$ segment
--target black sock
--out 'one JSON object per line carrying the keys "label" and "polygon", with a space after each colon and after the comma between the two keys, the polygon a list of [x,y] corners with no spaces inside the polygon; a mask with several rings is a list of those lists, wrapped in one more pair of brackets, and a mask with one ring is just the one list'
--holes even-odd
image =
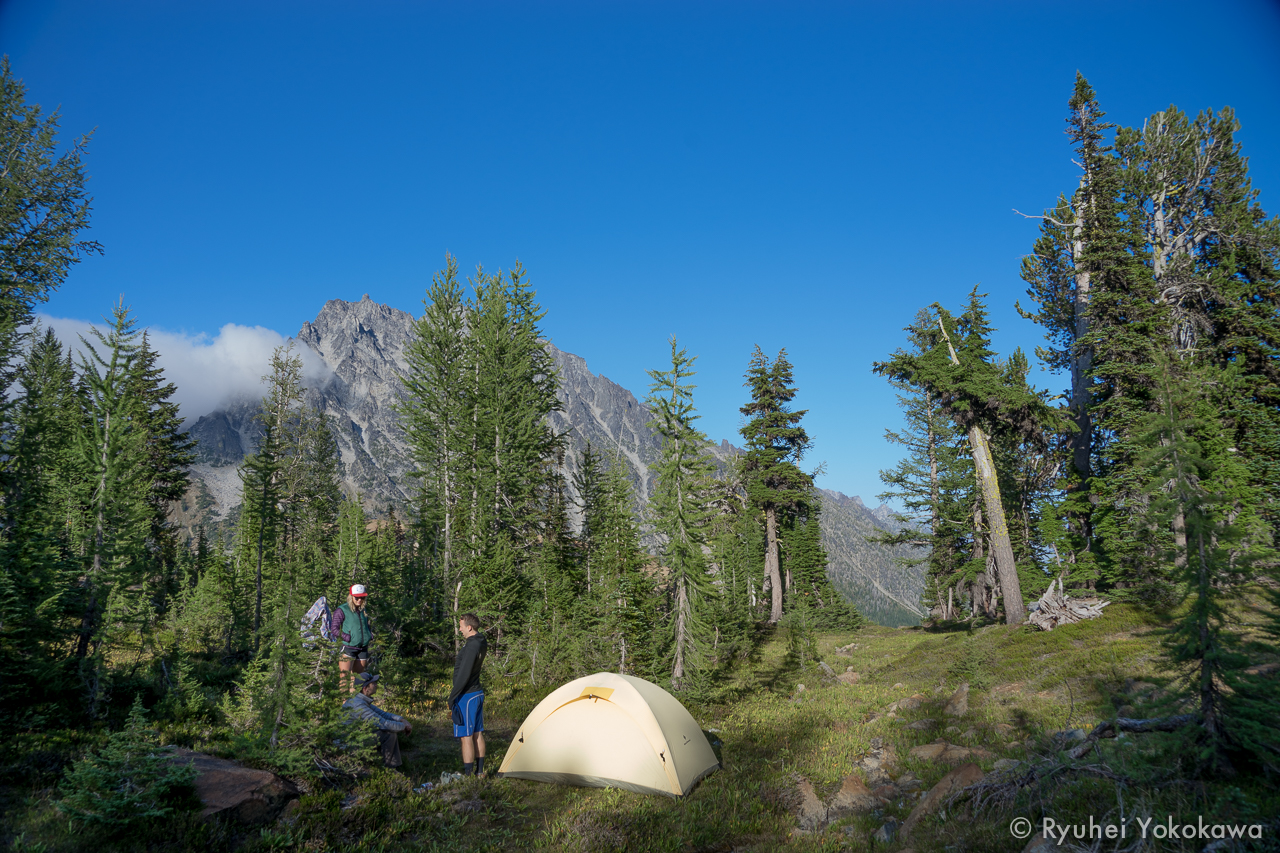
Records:
{"label": "black sock", "polygon": [[474,775],[475,769],[474,763],[464,763],[463,776],[469,776]]}
{"label": "black sock", "polygon": [[477,757],[475,764],[475,772],[477,776],[483,775],[484,769],[484,758],[484,756]]}

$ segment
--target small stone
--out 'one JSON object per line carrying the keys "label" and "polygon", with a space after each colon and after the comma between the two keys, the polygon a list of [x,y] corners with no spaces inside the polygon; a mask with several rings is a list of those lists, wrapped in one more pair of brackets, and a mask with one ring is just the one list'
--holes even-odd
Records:
{"label": "small stone", "polygon": [[937,720],[925,718],[911,723],[906,727],[911,730],[922,731],[928,731],[935,728],[939,725]]}
{"label": "small stone", "polygon": [[852,666],[847,666],[846,668],[846,672],[854,672],[854,667]]}
{"label": "small stone", "polygon": [[942,762],[954,765],[973,760],[986,760],[994,758],[994,754],[980,747],[964,747],[950,744],[937,759]]}
{"label": "small stone", "polygon": [[890,819],[877,830],[871,836],[873,842],[884,844],[890,844],[893,840],[897,832],[899,825],[896,820]]}
{"label": "small stone", "polygon": [[915,694],[897,702],[897,710],[910,711],[919,709],[928,698],[920,694]]}
{"label": "small stone", "polygon": [[1118,716],[1121,717],[1129,718],[1134,716],[1136,712],[1134,706],[1126,704],[1120,707],[1117,712]]}
{"label": "small stone", "polygon": [[799,824],[800,829],[810,831],[823,828],[827,822],[827,809],[817,796],[810,781],[802,777],[797,784],[797,790],[800,796],[800,802],[798,810]]}
{"label": "small stone", "polygon": [[1021,748],[1022,745],[1021,742],[1016,741],[1012,741],[1006,744],[1006,749],[1013,750]]}
{"label": "small stone", "polygon": [[961,735],[962,738],[969,740],[976,738],[977,732],[975,728],[970,728]]}
{"label": "small stone", "polygon": [[909,751],[909,755],[914,758],[925,760],[936,760],[948,746],[944,740],[915,747]]}
{"label": "small stone", "polygon": [[886,804],[900,794],[897,788],[894,784],[890,783],[877,786],[872,792],[875,797],[880,801]]}
{"label": "small stone", "polygon": [[899,682],[900,683],[895,683],[891,689],[901,689],[905,688],[905,685]]}
{"label": "small stone", "polygon": [[995,757],[992,753],[980,747],[967,747],[951,744],[941,740],[932,743],[916,747],[909,751],[912,757],[930,761],[937,761],[954,765],[974,760],[984,760]]}
{"label": "small stone", "polygon": [[848,685],[852,685],[859,682],[859,674],[850,668],[850,669],[836,676],[837,680]]}
{"label": "small stone", "polygon": [[1014,727],[1006,723],[999,723],[994,726],[995,732],[1003,737],[1011,735],[1014,731]]}
{"label": "small stone", "polygon": [[960,730],[958,726],[951,725],[946,727],[945,732],[949,734],[958,734]]}
{"label": "small stone", "polygon": [[834,820],[849,814],[862,813],[867,813],[875,809],[878,803],[868,787],[855,775],[849,775],[844,778],[841,789],[836,793],[829,804],[827,816],[828,820]]}
{"label": "small stone", "polygon": [[901,835],[904,840],[922,818],[938,810],[951,795],[980,781],[984,776],[983,772],[976,764],[967,763],[951,771],[938,782],[916,805],[903,825]]}
{"label": "small stone", "polygon": [[953,694],[943,712],[950,716],[960,717],[965,715],[968,710],[968,700],[970,688],[968,682],[961,684]]}
{"label": "small stone", "polygon": [[806,686],[802,683],[798,683],[796,689],[796,693],[802,692],[806,690]]}
{"label": "small stone", "polygon": [[819,666],[823,673],[829,677],[835,677],[835,673],[833,669],[825,662],[820,661]]}
{"label": "small stone", "polygon": [[453,811],[460,814],[474,813],[483,811],[485,807],[484,801],[479,799],[468,799],[459,801],[452,806]]}
{"label": "small stone", "polygon": [[874,768],[864,771],[867,780],[867,784],[870,788],[875,789],[880,788],[886,785],[893,784],[893,780],[891,776],[881,768]]}
{"label": "small stone", "polygon": [[1023,853],[1057,853],[1060,849],[1054,840],[1045,837],[1043,833],[1038,833],[1030,839],[1028,843],[1023,849]]}
{"label": "small stone", "polygon": [[919,790],[923,787],[923,782],[912,773],[908,772],[899,777],[896,783],[898,789],[904,793],[910,793]]}
{"label": "small stone", "polygon": [[1013,759],[1003,758],[998,760],[994,763],[993,768],[996,771],[1001,771],[1018,767],[1021,763],[1020,761]]}

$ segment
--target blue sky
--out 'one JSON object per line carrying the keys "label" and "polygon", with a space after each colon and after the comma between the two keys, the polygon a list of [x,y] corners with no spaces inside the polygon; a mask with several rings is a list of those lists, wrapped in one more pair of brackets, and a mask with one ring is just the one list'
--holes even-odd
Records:
{"label": "blue sky", "polygon": [[[899,422],[891,389],[869,369],[902,343],[902,329],[918,309],[938,300],[954,308],[977,282],[989,293],[998,350],[1035,347],[1039,332],[1012,310],[1025,288],[1017,270],[1038,229],[1011,210],[1040,211],[1076,183],[1063,123],[1076,69],[1088,76],[1111,120],[1131,126],[1172,103],[1189,112],[1233,106],[1264,208],[1280,213],[1280,6],[1272,2],[942,3],[173,3],[8,0],[0,4],[0,45],[34,102],[61,109],[65,138],[96,128],[88,159],[95,205],[92,234],[107,251],[80,264],[44,309],[66,327],[106,314],[120,293],[143,324],[162,332],[189,417],[214,404],[219,358],[251,363],[331,300],[370,298],[419,314],[425,285],[451,251],[466,269],[524,264],[546,310],[545,330],[555,343],[642,397],[650,368],[663,366],[670,334],[699,357],[697,402],[710,437],[737,439],[743,374],[754,345],[790,353],[823,485],[871,500],[881,487],[876,474],[898,458],[882,433]],[[1036,370],[1032,380],[1056,389],[1062,382]]]}

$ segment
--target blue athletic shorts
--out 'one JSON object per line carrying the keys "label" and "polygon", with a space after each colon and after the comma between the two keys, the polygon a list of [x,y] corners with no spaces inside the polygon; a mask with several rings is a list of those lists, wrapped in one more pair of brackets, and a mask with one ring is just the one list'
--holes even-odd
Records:
{"label": "blue athletic shorts", "polygon": [[479,691],[462,695],[452,710],[452,714],[454,729],[454,737],[468,737],[475,733],[484,731],[483,714],[484,693]]}

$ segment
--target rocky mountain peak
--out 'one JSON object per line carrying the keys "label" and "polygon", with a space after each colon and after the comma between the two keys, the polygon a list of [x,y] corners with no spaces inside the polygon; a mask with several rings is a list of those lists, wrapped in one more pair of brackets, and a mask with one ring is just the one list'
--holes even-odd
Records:
{"label": "rocky mountain peak", "polygon": [[[305,402],[325,413],[338,447],[347,494],[358,495],[375,515],[411,498],[410,451],[396,411],[407,369],[406,348],[413,332],[414,317],[409,313],[375,302],[366,293],[360,301],[328,300],[314,321],[304,322],[295,339],[307,363],[321,362],[325,371],[309,371]],[[640,505],[652,495],[652,470],[662,448],[649,411],[629,390],[590,370],[585,359],[546,343],[558,374],[561,410],[550,415],[551,426],[567,440],[563,465],[572,515],[577,509],[572,480],[588,442],[602,455],[622,459]],[[877,602],[867,614],[893,620],[910,618],[910,602],[918,600],[923,577],[897,569],[887,548],[869,553],[864,535],[886,527],[887,506],[869,511],[859,498],[823,489],[828,508],[823,517],[823,538],[830,554],[832,579],[866,611],[869,597]],[[190,522],[221,519],[240,502],[239,463],[256,448],[262,432],[255,418],[261,404],[256,399],[233,402],[197,420],[189,432],[198,440],[198,463],[193,469],[196,489],[205,493],[189,503],[208,508],[205,516]],[[709,449],[722,465],[740,452],[727,439]]]}

